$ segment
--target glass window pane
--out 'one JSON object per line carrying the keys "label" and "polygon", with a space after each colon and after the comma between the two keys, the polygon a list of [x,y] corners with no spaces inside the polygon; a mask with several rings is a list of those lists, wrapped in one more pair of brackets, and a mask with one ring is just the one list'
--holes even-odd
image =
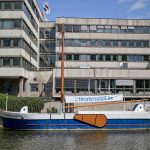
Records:
{"label": "glass window pane", "polygon": [[136,47],[142,47],[142,41],[136,41]]}
{"label": "glass window pane", "polygon": [[143,58],[144,61],[149,61],[149,56],[148,55],[144,55]]}
{"label": "glass window pane", "polygon": [[124,47],[128,47],[128,41],[121,41],[121,46]]}
{"label": "glass window pane", "polygon": [[142,62],[140,61],[142,61],[142,57],[143,56],[140,55],[136,56],[136,61]]}
{"label": "glass window pane", "polygon": [[127,55],[123,55],[122,57],[122,61],[127,61]]}
{"label": "glass window pane", "polygon": [[143,47],[149,47],[149,41],[143,41]]}
{"label": "glass window pane", "polygon": [[106,48],[107,46],[110,47],[111,45],[111,41],[107,40],[106,39],[105,44]]}
{"label": "glass window pane", "polygon": [[72,60],[72,55],[71,54],[67,54],[66,56],[66,60]]}
{"label": "glass window pane", "polygon": [[9,39],[3,39],[3,47],[11,47],[11,40]]}
{"label": "glass window pane", "polygon": [[14,28],[19,28],[20,30],[21,26],[21,20],[14,20]]}
{"label": "glass window pane", "polygon": [[3,29],[11,29],[12,27],[12,21],[8,20],[4,20],[3,23]]}
{"label": "glass window pane", "polygon": [[13,66],[20,66],[20,58],[13,58]]}
{"label": "glass window pane", "polygon": [[128,61],[133,61],[131,62],[135,61],[135,56],[133,55],[129,55],[128,57]]}
{"label": "glass window pane", "polygon": [[14,2],[14,9],[16,10],[20,10],[21,8],[21,2]]}
{"label": "glass window pane", "polygon": [[0,10],[2,10],[2,2],[0,2]]}
{"label": "glass window pane", "polygon": [[38,92],[38,84],[30,84],[31,88],[31,92]]}
{"label": "glass window pane", "polygon": [[3,3],[4,5],[4,9],[7,10],[11,10],[12,5],[11,7],[12,3],[12,2],[7,2]]}
{"label": "glass window pane", "polygon": [[114,61],[118,61],[118,56],[116,55],[112,55],[112,60]]}
{"label": "glass window pane", "polygon": [[80,32],[80,26],[78,25],[74,25],[73,28],[73,32]]}
{"label": "glass window pane", "polygon": [[129,47],[134,47],[134,41],[129,41]]}
{"label": "glass window pane", "polygon": [[91,58],[89,59],[92,61],[96,61],[96,55],[90,55]]}
{"label": "glass window pane", "polygon": [[74,60],[79,60],[79,55],[77,54],[74,55]]}
{"label": "glass window pane", "polygon": [[72,32],[72,25],[66,25],[65,27],[65,31],[68,32]]}
{"label": "glass window pane", "polygon": [[8,57],[4,58],[3,59],[3,66],[10,66],[10,58],[6,58]]}
{"label": "glass window pane", "polygon": [[13,39],[13,47],[20,47],[21,46],[20,41],[21,43],[20,39]]}
{"label": "glass window pane", "polygon": [[105,55],[105,60],[107,61],[111,61],[111,55]]}
{"label": "glass window pane", "polygon": [[98,55],[98,59],[99,61],[103,61],[104,59],[104,55]]}
{"label": "glass window pane", "polygon": [[116,40],[117,41],[112,41],[112,46],[114,47],[118,47],[118,43],[120,43]]}

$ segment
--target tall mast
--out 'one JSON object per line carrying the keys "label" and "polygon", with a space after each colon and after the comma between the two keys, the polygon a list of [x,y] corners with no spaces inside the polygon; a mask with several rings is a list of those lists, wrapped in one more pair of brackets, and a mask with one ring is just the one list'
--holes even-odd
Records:
{"label": "tall mast", "polygon": [[63,103],[64,99],[64,27],[62,23],[62,32],[61,30],[62,38],[62,55],[61,68],[61,103]]}

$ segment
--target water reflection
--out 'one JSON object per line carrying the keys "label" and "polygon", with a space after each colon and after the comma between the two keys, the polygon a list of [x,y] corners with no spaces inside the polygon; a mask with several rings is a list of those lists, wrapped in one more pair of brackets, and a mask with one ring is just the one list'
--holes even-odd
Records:
{"label": "water reflection", "polygon": [[16,150],[31,150],[29,149],[36,150],[78,150],[76,149],[83,150],[135,150],[133,149],[140,150],[149,150],[150,148],[149,141],[150,143],[150,131],[16,131],[4,130],[0,130],[0,149],[3,150],[9,150],[7,149]]}

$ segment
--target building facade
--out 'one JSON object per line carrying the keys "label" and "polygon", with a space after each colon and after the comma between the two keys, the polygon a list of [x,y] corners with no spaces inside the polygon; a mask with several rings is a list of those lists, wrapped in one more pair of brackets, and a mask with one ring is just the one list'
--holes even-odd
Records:
{"label": "building facade", "polygon": [[60,95],[61,67],[61,45],[62,39],[61,35],[62,23],[65,31],[65,95],[83,95],[112,94],[123,93],[126,98],[150,98],[150,20],[128,19],[111,19],[77,18],[56,18],[56,20],[52,22],[45,22],[38,6],[36,0],[18,0],[10,1],[4,0],[6,1],[0,1],[0,93],[6,93],[19,96],[50,97],[54,99],[59,99]]}

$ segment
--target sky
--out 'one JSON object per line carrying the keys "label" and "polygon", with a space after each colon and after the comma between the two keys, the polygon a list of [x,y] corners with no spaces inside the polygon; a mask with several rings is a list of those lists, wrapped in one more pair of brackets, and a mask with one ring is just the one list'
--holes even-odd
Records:
{"label": "sky", "polygon": [[[63,16],[64,17],[70,17],[97,18],[117,18],[136,19],[150,19],[150,0],[45,0],[45,1],[49,3],[50,9],[50,14],[49,14],[46,16],[49,21],[55,21],[55,18]],[[37,0],[41,9],[42,9],[42,2],[43,0]]]}

